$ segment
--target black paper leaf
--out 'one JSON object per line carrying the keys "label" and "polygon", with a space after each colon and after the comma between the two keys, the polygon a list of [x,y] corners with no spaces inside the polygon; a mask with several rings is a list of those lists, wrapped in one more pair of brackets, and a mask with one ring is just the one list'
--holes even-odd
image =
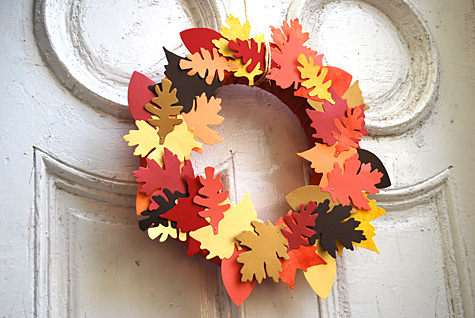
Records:
{"label": "black paper leaf", "polygon": [[[161,216],[170,210],[176,205],[175,201],[179,198],[184,198],[188,197],[188,193],[182,193],[178,191],[172,192],[168,189],[164,188],[163,191],[168,200],[161,195],[152,197],[155,202],[159,205],[159,208],[155,210],[147,210],[141,213],[142,216],[149,216],[139,221],[139,228],[144,231],[151,227],[157,227],[160,223],[164,226],[168,226],[168,219],[162,218]],[[175,228],[177,223],[172,221],[171,225]]]}
{"label": "black paper leaf", "polygon": [[352,218],[349,218],[351,215],[352,206],[344,206],[340,204],[333,207],[333,208],[329,213],[329,201],[328,199],[321,203],[320,203],[314,213],[319,214],[314,228],[312,229],[317,233],[310,238],[310,244],[315,244],[316,239],[318,239],[323,249],[329,253],[334,258],[336,258],[336,252],[338,249],[336,241],[338,239],[346,249],[354,250],[352,242],[356,242],[359,243],[366,238],[362,230],[356,230],[360,222]]}
{"label": "black paper leaf", "polygon": [[180,61],[182,58],[169,51],[164,48],[165,53],[169,64],[164,68],[166,69],[165,74],[172,83],[172,88],[177,88],[177,97],[179,101],[179,105],[183,106],[182,112],[187,113],[191,111],[193,106],[193,102],[196,96],[201,96],[204,91],[208,99],[212,96],[216,96],[216,90],[222,83],[219,79],[215,77],[211,85],[208,85],[203,78],[196,74],[192,76],[187,75],[189,70],[182,70],[179,66]]}
{"label": "black paper leaf", "polygon": [[357,148],[357,150],[359,157],[360,162],[365,163],[370,163],[371,165],[371,170],[372,172],[375,168],[376,169],[383,174],[383,176],[378,184],[374,185],[379,189],[389,187],[391,184],[388,173],[387,172],[383,164],[377,156],[369,151],[365,150],[366,149]]}

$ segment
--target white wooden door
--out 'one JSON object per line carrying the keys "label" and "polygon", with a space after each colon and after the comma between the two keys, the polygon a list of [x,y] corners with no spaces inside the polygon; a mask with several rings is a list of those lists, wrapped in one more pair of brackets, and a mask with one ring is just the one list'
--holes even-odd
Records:
{"label": "white wooden door", "polygon": [[[295,317],[475,317],[473,290],[475,258],[472,204],[475,179],[473,140],[475,136],[473,102],[475,98],[475,8],[472,0],[334,0],[235,1],[225,0],[152,1],[98,0],[21,0],[0,2],[1,107],[0,222],[0,317]],[[350,72],[359,81],[367,103],[372,106],[366,118],[371,133],[360,145],[378,155],[388,169],[393,185],[376,198],[389,213],[374,222],[377,230],[376,242],[382,255],[367,251],[345,252],[338,262],[337,281],[327,301],[318,299],[299,273],[294,292],[287,285],[264,281],[238,309],[229,301],[220,278],[219,268],[199,257],[185,257],[185,247],[171,240],[163,244],[151,240],[139,230],[134,215],[136,186],[131,173],[139,164],[121,137],[134,126],[126,108],[127,82],[134,69],[156,80],[162,79],[165,63],[162,45],[182,55],[186,52],[177,33],[187,28],[201,26],[217,30],[229,13],[250,21],[253,31],[269,34],[268,25],[279,26],[282,20],[298,17],[310,35],[311,47],[325,54],[325,62]],[[192,159],[199,173],[205,165],[213,165],[222,173],[236,203],[248,191],[260,217],[274,220],[288,210],[282,196],[307,182],[308,166],[294,153],[307,149],[304,135],[290,111],[274,97],[258,89],[243,87],[220,88],[225,120],[219,129],[226,142]],[[249,111],[258,107],[256,117]]]}

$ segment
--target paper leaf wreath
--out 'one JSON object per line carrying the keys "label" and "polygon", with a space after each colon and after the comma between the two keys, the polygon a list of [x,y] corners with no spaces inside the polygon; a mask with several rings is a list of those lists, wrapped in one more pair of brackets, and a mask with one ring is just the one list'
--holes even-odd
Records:
{"label": "paper leaf wreath", "polygon": [[[141,157],[141,167],[133,173],[139,185],[137,196],[137,214],[143,217],[139,222],[140,229],[162,242],[171,237],[188,245],[188,256],[197,254],[220,265],[223,281],[230,298],[238,306],[249,296],[256,282],[261,283],[264,278],[271,277],[276,283],[280,279],[293,289],[296,270],[301,269],[313,290],[323,299],[327,297],[334,283],[336,267],[335,258],[341,255],[342,250],[362,247],[379,253],[373,240],[375,227],[368,223],[386,212],[366,197],[391,184],[382,162],[371,152],[359,148],[359,140],[369,132],[365,128],[365,111],[369,108],[365,104],[357,81],[351,85],[352,76],[339,68],[322,65],[322,55],[304,45],[309,36],[296,19],[283,23],[281,28],[271,27],[273,42],[266,43],[263,36],[250,37],[250,25],[230,15],[227,21],[228,27],[221,27],[221,33],[205,28],[187,29],[180,34],[190,53],[183,58],[165,50],[168,62],[164,79],[158,84],[135,71],[130,81],[128,95],[130,111],[138,128],[123,137],[132,146],[137,146],[133,154]],[[215,97],[218,86],[230,84],[254,85],[275,95],[292,110],[299,119],[308,139],[311,149],[297,154],[310,162],[313,172],[310,185],[295,190],[285,197],[292,210],[275,222],[260,220],[248,194],[235,206],[231,204],[219,176],[212,167],[205,168],[205,176],[196,176],[189,158],[192,150],[202,152],[202,142],[211,145],[224,141],[210,126],[222,124],[223,117],[219,116],[221,99]]]}

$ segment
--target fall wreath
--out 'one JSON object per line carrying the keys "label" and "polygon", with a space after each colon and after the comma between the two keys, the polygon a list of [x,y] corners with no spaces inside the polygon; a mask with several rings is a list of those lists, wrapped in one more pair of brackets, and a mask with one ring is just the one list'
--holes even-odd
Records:
{"label": "fall wreath", "polygon": [[[157,84],[142,74],[135,71],[130,80],[128,95],[129,107],[138,129],[131,131],[124,138],[130,146],[137,146],[133,154],[141,157],[141,167],[133,173],[139,185],[136,204],[140,230],[148,232],[149,237],[162,242],[171,237],[188,245],[188,256],[197,254],[220,265],[223,281],[230,297],[239,306],[250,294],[256,282],[261,283],[264,278],[271,277],[276,283],[280,279],[293,289],[296,270],[301,269],[310,285],[321,298],[327,298],[335,278],[335,259],[343,250],[361,247],[379,252],[373,240],[375,227],[368,222],[386,213],[366,196],[377,193],[378,189],[389,185],[389,179],[383,165],[375,155],[358,147],[361,137],[368,133],[365,127],[365,105],[357,81],[351,85],[352,76],[337,67],[323,66],[322,55],[304,45],[309,38],[296,18],[278,28],[271,27],[273,42],[265,42],[263,35],[250,38],[250,25],[230,15],[227,21],[228,27],[221,27],[221,33],[205,28],[188,29],[179,34],[190,53],[185,59],[165,50],[168,62],[165,73],[166,78]],[[220,174],[212,167],[207,167],[202,176],[196,176],[189,158],[192,150],[202,152],[202,143],[212,145],[224,140],[208,126],[221,124],[224,118],[218,115],[221,99],[215,97],[217,87],[230,84],[254,85],[275,95],[292,110],[299,119],[308,139],[311,149],[298,154],[310,162],[313,173],[310,185],[292,191],[285,198],[292,210],[274,222],[259,220],[248,193],[237,205],[232,205],[222,184]]]}

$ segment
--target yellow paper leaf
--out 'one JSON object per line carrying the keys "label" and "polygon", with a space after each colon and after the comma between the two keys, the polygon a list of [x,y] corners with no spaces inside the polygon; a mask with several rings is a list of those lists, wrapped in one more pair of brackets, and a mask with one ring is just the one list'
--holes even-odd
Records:
{"label": "yellow paper leaf", "polygon": [[[357,79],[348,89],[343,95],[342,98],[343,99],[347,100],[348,107],[351,108],[364,104],[364,98],[363,98],[361,89],[359,87],[359,82]],[[365,104],[364,111],[368,110],[370,108],[369,106]]]}
{"label": "yellow paper leaf", "polygon": [[142,120],[135,121],[138,130],[132,130],[128,132],[130,133],[122,138],[127,141],[129,146],[137,145],[133,155],[145,157],[149,152],[156,148],[159,143],[159,137],[156,130],[150,125],[146,122]]}
{"label": "yellow paper leaf", "polygon": [[323,173],[319,186],[324,187],[328,185],[328,175],[334,168],[334,164],[338,162],[340,166],[343,166],[345,160],[353,156],[357,151],[355,148],[351,147],[348,151],[343,151],[338,157],[334,157],[336,145],[329,146],[326,144],[315,143],[315,147],[301,153],[296,154],[311,162],[311,167],[318,173]]}
{"label": "yellow paper leaf", "polygon": [[260,61],[253,70],[250,74],[247,70],[247,66],[251,63],[252,63],[252,60],[249,60],[247,64],[243,64],[242,59],[240,58],[230,62],[238,66],[238,68],[233,70],[235,76],[238,77],[244,77],[248,78],[249,82],[249,86],[253,86],[254,84],[254,77],[263,73],[263,72],[260,68]]}
{"label": "yellow paper leaf", "polygon": [[229,28],[224,26],[220,26],[221,33],[223,37],[227,38],[229,40],[234,40],[237,38],[244,40],[249,38],[251,28],[249,22],[247,21],[243,24],[241,24],[239,19],[230,14],[226,22],[229,26]]}
{"label": "yellow paper leaf", "polygon": [[221,39],[216,39],[212,40],[212,42],[219,51],[220,54],[226,57],[228,57],[234,59],[234,53],[236,52],[228,47],[229,42],[230,41],[224,38],[219,38]]}
{"label": "yellow paper leaf", "polygon": [[336,273],[336,262],[334,258],[327,252],[323,250],[317,239],[316,243],[317,249],[317,254],[328,264],[324,265],[320,265],[309,267],[305,273],[304,271],[304,276],[311,287],[318,296],[323,299],[327,298],[332,288],[335,279]]}
{"label": "yellow paper leaf", "polygon": [[320,71],[320,65],[313,65],[313,58],[309,56],[309,62],[304,54],[300,54],[298,58],[298,62],[303,65],[297,67],[301,74],[301,79],[308,79],[302,83],[302,87],[303,86],[309,89],[313,87],[315,88],[309,92],[309,96],[317,96],[318,98],[328,100],[330,103],[335,104],[328,89],[330,88],[332,82],[329,80],[324,83],[323,82],[329,70],[325,67],[322,68],[320,74],[317,73]]}
{"label": "yellow paper leaf", "polygon": [[160,224],[156,227],[154,227],[148,228],[148,233],[149,237],[153,240],[160,236],[159,240],[160,242],[164,242],[169,236],[176,240],[177,236],[177,229],[172,227],[171,222],[172,221],[168,221],[168,226],[166,226],[166,227],[161,224]]}
{"label": "yellow paper leaf", "polygon": [[188,129],[194,128],[194,139],[200,138],[199,139],[206,144],[211,145],[222,142],[223,140],[216,131],[211,130],[207,125],[220,125],[224,119],[224,118],[216,114],[221,110],[220,102],[221,104],[221,99],[212,97],[208,100],[205,93],[195,99],[194,106],[190,112],[182,115],[187,125]]}
{"label": "yellow paper leaf", "polygon": [[338,200],[337,202],[332,201],[331,195],[327,192],[321,191],[320,187],[315,185],[306,185],[308,186],[301,187],[291,192],[285,196],[286,201],[291,207],[295,211],[299,211],[300,206],[302,203],[306,206],[309,201],[314,201],[318,203],[325,201],[327,198],[329,201],[329,205],[330,209],[339,204]]}
{"label": "yellow paper leaf", "polygon": [[[209,226],[206,226],[190,233],[190,236],[201,243],[201,248],[210,251],[206,258],[210,259],[216,256],[222,259],[224,258],[229,259],[232,255],[234,251],[234,244],[238,245],[238,241],[236,241],[235,236],[244,231],[253,229],[250,221],[257,220],[257,214],[251,201],[248,192],[241,201],[235,206],[231,206],[230,209],[224,212],[224,217],[219,223],[218,235],[214,235],[213,227]],[[223,202],[225,203],[229,203],[229,199]]]}
{"label": "yellow paper leaf", "polygon": [[[379,253],[373,238],[376,234],[374,233],[375,227],[371,224],[369,222],[381,216],[386,214],[385,210],[377,206],[375,200],[370,200],[368,203],[371,209],[369,210],[356,210],[356,212],[350,216],[360,223],[356,230],[362,230],[364,235],[366,236],[366,240],[364,240],[359,243],[353,242],[355,248],[361,247]],[[341,256],[342,251],[344,247],[339,241],[337,241],[338,251],[338,256]],[[365,194],[366,197],[369,194]]]}

